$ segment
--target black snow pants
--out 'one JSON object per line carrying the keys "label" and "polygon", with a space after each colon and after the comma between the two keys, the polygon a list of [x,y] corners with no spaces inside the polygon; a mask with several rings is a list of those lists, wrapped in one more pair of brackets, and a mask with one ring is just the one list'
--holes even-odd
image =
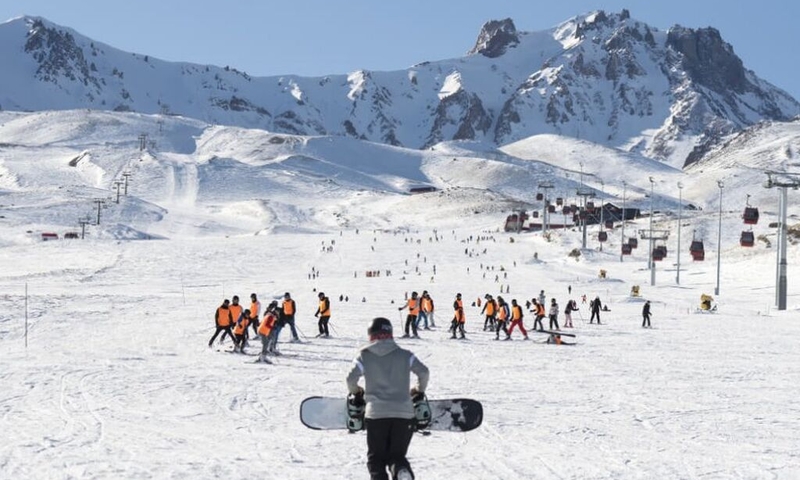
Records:
{"label": "black snow pants", "polygon": [[368,450],[367,457],[367,464],[371,480],[386,480],[390,478],[387,472],[388,467],[393,479],[400,470],[405,469],[414,476],[406,456],[408,448],[414,432],[414,419],[386,418],[380,419],[366,419],[365,425],[366,429]]}

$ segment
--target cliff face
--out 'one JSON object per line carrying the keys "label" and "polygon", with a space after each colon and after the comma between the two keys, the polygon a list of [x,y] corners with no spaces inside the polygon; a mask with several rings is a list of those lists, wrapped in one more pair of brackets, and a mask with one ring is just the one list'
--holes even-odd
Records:
{"label": "cliff face", "polygon": [[144,55],[122,52],[40,18],[22,18],[0,25],[0,72],[0,107],[9,110],[42,110],[84,108],[182,115],[213,123],[261,128],[277,132],[307,135],[340,135],[421,149],[441,141],[467,139],[500,145],[543,132],[567,135],[639,153],[680,166],[698,159],[724,136],[765,120],[785,121],[800,114],[800,104],[789,95],[749,72],[715,28],[692,29],[676,26],[664,32],[632,19],[628,11],[610,14],[600,11],[571,19],[544,32],[518,32],[511,19],[486,22],[467,56],[449,61],[425,62],[404,70],[385,72],[362,71],[327,77],[252,77],[233,68],[166,62]]}

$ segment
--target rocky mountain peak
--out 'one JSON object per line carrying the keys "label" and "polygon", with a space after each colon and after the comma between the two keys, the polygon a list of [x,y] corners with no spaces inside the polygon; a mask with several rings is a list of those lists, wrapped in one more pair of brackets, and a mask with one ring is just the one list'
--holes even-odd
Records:
{"label": "rocky mountain peak", "polygon": [[507,18],[503,20],[493,20],[485,23],[481,29],[474,47],[467,54],[480,54],[490,58],[495,58],[503,55],[508,47],[519,44],[519,40],[516,28],[511,18]]}
{"label": "rocky mountain peak", "polygon": [[732,90],[738,93],[745,93],[747,85],[747,81],[743,64],[730,45],[723,40],[718,30],[711,28],[693,29],[676,26],[669,30],[667,40],[668,46],[682,54],[682,66],[695,82],[716,91]]}
{"label": "rocky mountain peak", "polygon": [[61,77],[65,77],[72,81],[77,81],[87,85],[91,83],[97,86],[97,81],[92,74],[92,66],[85,57],[83,50],[78,44],[74,36],[69,31],[60,29],[52,25],[48,25],[45,21],[37,17],[30,17],[26,19],[28,31],[24,47],[25,52],[31,55],[38,64],[36,75],[39,79],[50,82],[57,83]]}

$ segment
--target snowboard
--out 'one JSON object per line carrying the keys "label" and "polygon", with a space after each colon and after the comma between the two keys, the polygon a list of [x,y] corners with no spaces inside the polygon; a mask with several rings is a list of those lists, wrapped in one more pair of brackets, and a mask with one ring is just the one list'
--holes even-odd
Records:
{"label": "snowboard", "polygon": [[532,330],[532,332],[537,333],[542,333],[552,335],[564,336],[569,337],[576,337],[576,335],[575,334],[558,331],[544,330]]}
{"label": "snowboard", "polygon": [[[471,399],[443,399],[432,400],[428,399],[428,403],[431,412],[430,423],[424,430],[439,431],[466,432],[477,428],[481,425],[483,417],[483,407],[479,401]],[[314,396],[303,400],[300,407],[300,420],[306,427],[317,430],[348,430],[347,402],[346,398]]]}

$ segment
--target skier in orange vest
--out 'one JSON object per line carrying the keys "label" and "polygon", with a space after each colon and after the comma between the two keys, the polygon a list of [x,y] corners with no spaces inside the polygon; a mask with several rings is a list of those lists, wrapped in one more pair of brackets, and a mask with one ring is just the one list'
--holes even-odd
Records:
{"label": "skier in orange vest", "polygon": [[220,340],[221,344],[227,334],[233,341],[234,339],[233,333],[231,331],[231,325],[233,321],[229,307],[230,305],[228,299],[224,299],[222,305],[215,310],[215,320],[216,330],[215,332],[209,341],[208,346],[211,347],[214,341],[221,331],[223,334]]}
{"label": "skier in orange vest", "polygon": [[414,291],[406,304],[397,310],[401,311],[407,308],[409,312],[406,319],[405,328],[405,332],[402,338],[409,338],[409,329],[413,332],[412,338],[419,338],[416,322],[420,307],[420,302],[418,297],[418,293]]}

